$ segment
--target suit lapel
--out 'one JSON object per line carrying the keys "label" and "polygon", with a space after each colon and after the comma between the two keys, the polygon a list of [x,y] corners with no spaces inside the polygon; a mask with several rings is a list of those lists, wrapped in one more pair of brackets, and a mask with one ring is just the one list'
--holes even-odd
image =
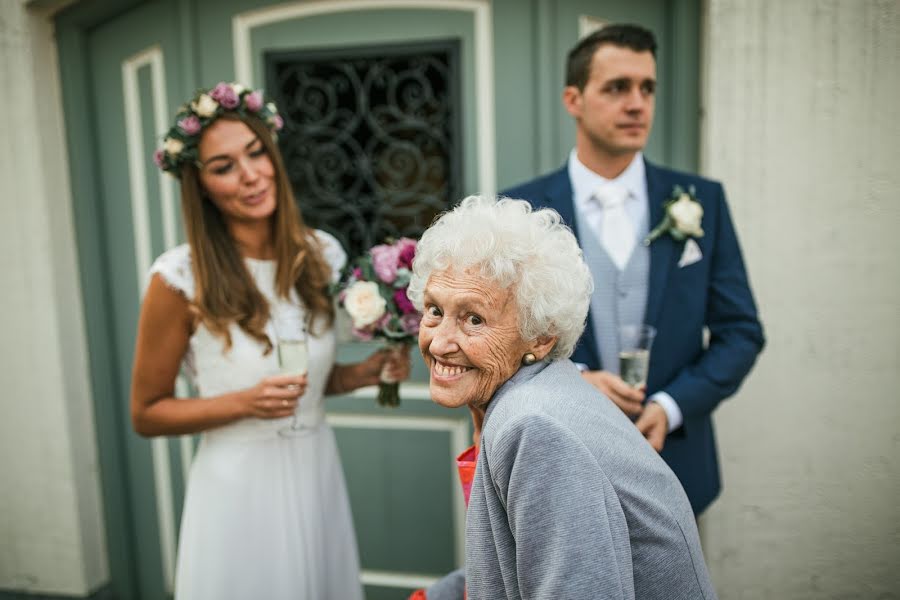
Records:
{"label": "suit lapel", "polygon": [[[653,326],[657,326],[669,275],[673,267],[676,253],[676,242],[667,234],[658,238],[650,244],[650,269],[648,297],[645,322]],[[660,169],[645,161],[645,167],[649,206],[650,226],[651,231],[664,218],[664,212],[662,205],[670,190],[664,174]]]}
{"label": "suit lapel", "polygon": [[[573,192],[567,166],[565,166],[550,177],[545,188],[546,206],[555,210],[560,214],[564,223],[570,227],[577,239],[578,237],[577,219],[574,205]],[[600,363],[592,320],[589,313],[587,318],[584,332],[576,348],[576,352],[573,356],[573,360],[585,362],[591,368],[600,368]]]}
{"label": "suit lapel", "polygon": [[568,173],[568,169],[565,166],[555,173],[548,181],[546,189],[546,206],[554,209],[560,214],[563,220],[573,231],[577,237],[576,217],[575,213],[572,188]]}

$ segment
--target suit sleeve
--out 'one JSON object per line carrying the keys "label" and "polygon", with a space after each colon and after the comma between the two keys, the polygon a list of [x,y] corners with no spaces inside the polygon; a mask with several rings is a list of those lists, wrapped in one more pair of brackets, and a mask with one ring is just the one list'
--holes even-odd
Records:
{"label": "suit sleeve", "polygon": [[614,599],[633,598],[633,580],[630,547],[624,514],[615,491],[600,467],[579,439],[556,421],[544,415],[525,415],[511,421],[498,433],[491,448],[490,475],[506,505],[509,525],[516,542],[516,569],[521,596],[525,598],[591,598]]}
{"label": "suit sleeve", "polygon": [[753,365],[764,344],[763,330],[758,318],[739,244],[721,186],[718,186],[718,201],[717,220],[714,225],[716,242],[712,252],[707,298],[706,324],[710,332],[709,346],[694,363],[687,366],[663,389],[675,399],[686,419],[711,413],[721,401],[735,393]]}

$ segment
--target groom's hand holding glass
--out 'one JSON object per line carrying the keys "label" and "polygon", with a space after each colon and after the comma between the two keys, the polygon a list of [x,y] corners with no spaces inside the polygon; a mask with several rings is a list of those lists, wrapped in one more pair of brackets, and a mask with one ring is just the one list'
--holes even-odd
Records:
{"label": "groom's hand holding glass", "polygon": [[590,383],[616,404],[628,417],[638,417],[644,412],[645,387],[633,387],[624,381],[620,376],[608,371],[583,371],[582,376]]}

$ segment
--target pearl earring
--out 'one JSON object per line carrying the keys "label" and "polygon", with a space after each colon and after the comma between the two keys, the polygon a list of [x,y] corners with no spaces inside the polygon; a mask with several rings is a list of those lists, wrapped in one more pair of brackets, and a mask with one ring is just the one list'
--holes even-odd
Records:
{"label": "pearl earring", "polygon": [[533,353],[526,353],[522,359],[522,365],[528,366],[534,364],[537,360]]}

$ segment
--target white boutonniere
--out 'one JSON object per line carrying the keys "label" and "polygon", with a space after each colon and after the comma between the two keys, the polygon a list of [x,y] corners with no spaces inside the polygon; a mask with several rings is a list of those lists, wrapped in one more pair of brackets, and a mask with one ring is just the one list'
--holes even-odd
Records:
{"label": "white boutonniere", "polygon": [[665,213],[662,221],[648,234],[643,243],[647,245],[667,232],[677,241],[682,241],[688,238],[698,238],[704,235],[701,225],[702,216],[704,211],[696,196],[694,187],[690,186],[688,191],[684,191],[680,186],[676,185],[673,189],[670,198],[663,203]]}

